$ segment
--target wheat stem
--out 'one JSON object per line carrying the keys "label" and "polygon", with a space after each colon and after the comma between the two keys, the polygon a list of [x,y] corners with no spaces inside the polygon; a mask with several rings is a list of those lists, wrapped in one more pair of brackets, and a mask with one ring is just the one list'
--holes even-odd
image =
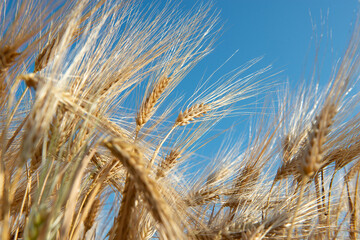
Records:
{"label": "wheat stem", "polygon": [[289,240],[292,238],[294,225],[297,214],[300,208],[301,203],[303,196],[305,188],[305,186],[309,178],[305,176],[302,180],[300,184],[301,184],[300,187],[299,197],[298,197],[295,209],[292,215],[291,222],[290,226],[287,233],[287,240]]}
{"label": "wheat stem", "polygon": [[176,127],[176,125],[174,125],[167,134],[161,141],[157,146],[151,158],[149,163],[148,168],[151,168],[160,150],[160,149],[165,142],[174,130]]}

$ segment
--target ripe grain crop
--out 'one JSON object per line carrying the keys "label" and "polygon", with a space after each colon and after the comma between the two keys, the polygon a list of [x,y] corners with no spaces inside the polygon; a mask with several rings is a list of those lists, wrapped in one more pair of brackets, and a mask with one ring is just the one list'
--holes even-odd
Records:
{"label": "ripe grain crop", "polygon": [[[251,60],[214,82],[209,78],[202,83],[187,100],[178,98],[174,95],[178,85],[195,66],[210,53],[220,30],[218,13],[208,4],[201,4],[186,13],[170,4],[159,10],[155,5],[144,10],[136,0],[70,0],[64,1],[21,0],[0,2],[0,143],[0,239],[285,239],[358,239],[360,226],[359,216],[360,124],[358,82],[360,71],[360,25],[357,21],[348,48],[324,89],[313,83],[295,91],[285,88],[278,91],[279,101],[272,101],[273,96],[258,98],[259,94],[273,94],[280,85],[269,82],[277,76],[270,66],[255,70],[260,58]],[[190,164],[199,163],[197,151],[217,136],[211,129],[226,116],[238,116],[245,105],[254,107],[262,99],[266,99],[263,110],[255,114],[256,120],[248,137],[245,142],[220,145],[218,153],[207,167],[201,166],[196,174],[186,169]],[[276,106],[271,114],[267,114],[267,106]]]}

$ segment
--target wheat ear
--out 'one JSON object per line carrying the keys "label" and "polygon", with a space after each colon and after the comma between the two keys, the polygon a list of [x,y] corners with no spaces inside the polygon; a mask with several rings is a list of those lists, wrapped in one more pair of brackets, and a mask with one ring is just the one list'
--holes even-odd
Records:
{"label": "wheat ear", "polygon": [[330,105],[323,108],[319,116],[316,117],[315,122],[312,127],[308,134],[308,142],[304,149],[305,152],[303,160],[301,163],[301,172],[308,177],[312,177],[323,165],[323,158],[324,148],[323,146],[327,139],[327,136],[329,132],[329,129],[333,122],[333,119],[336,113],[335,105]]}
{"label": "wheat ear", "polygon": [[144,124],[150,119],[153,114],[155,106],[164,91],[165,91],[171,80],[171,78],[169,77],[161,77],[159,81],[155,86],[148,97],[146,99],[141,106],[136,118],[136,122],[137,126],[136,130],[137,132],[138,133]]}
{"label": "wheat ear", "polygon": [[91,206],[91,210],[88,214],[84,222],[85,229],[84,233],[85,233],[91,229],[94,224],[99,212],[99,210],[101,203],[99,196],[99,194],[94,201]]}
{"label": "wheat ear", "polygon": [[6,45],[1,48],[0,49],[0,78],[4,72],[13,65],[16,59],[20,54],[21,53],[16,52],[16,48],[13,47],[8,45]]}
{"label": "wheat ear", "polygon": [[304,155],[303,160],[300,165],[300,170],[303,175],[302,177],[299,196],[297,202],[297,203],[290,227],[288,231],[287,239],[289,240],[292,236],[293,224],[300,206],[304,191],[306,185],[309,179],[315,175],[320,169],[323,165],[323,156],[324,148],[323,146],[326,141],[330,126],[332,125],[334,117],[336,113],[336,109],[334,104],[327,104],[321,111],[319,116],[317,116],[311,130],[308,133],[308,140],[307,144],[304,149],[305,154]]}
{"label": "wheat ear", "polygon": [[177,159],[181,157],[181,152],[180,152],[176,150],[172,150],[160,164],[160,165],[157,171],[156,176],[157,179],[162,178],[163,178],[166,174],[173,166],[176,163]]}
{"label": "wheat ear", "polygon": [[183,112],[180,112],[173,126],[167,134],[162,140],[157,147],[154,152],[149,164],[149,167],[151,167],[160,150],[160,149],[165,142],[171,134],[175,129],[176,127],[180,126],[184,126],[189,124],[197,118],[204,116],[207,112],[211,110],[211,107],[207,104],[202,104],[204,103],[200,104],[196,104],[187,109]]}
{"label": "wheat ear", "polygon": [[183,239],[183,232],[179,225],[180,223],[175,221],[176,217],[172,213],[170,208],[159,192],[157,184],[154,180],[149,177],[149,170],[145,167],[142,159],[138,157],[134,157],[135,155],[131,152],[138,152],[138,148],[134,148],[133,144],[129,144],[119,139],[110,139],[108,140],[104,140],[104,144],[119,160],[124,166],[132,177],[135,184],[136,188],[142,192],[144,199],[147,203],[150,211],[155,219],[164,227],[164,232],[166,236],[170,239]]}
{"label": "wheat ear", "polygon": [[199,118],[203,116],[209,111],[211,110],[211,107],[209,105],[201,103],[202,104],[196,104],[187,109],[183,112],[180,112],[176,120],[175,125],[180,126],[184,126],[190,123],[196,119],[194,118]]}

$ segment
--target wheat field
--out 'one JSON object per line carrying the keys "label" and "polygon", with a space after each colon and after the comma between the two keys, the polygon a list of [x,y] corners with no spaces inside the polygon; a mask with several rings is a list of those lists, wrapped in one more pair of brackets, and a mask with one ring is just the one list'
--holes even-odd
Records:
{"label": "wheat field", "polygon": [[[0,3],[1,28],[0,33],[0,227],[1,239],[218,239],[360,239],[360,221],[359,217],[360,125],[358,82],[360,66],[360,24],[355,24],[352,37],[345,53],[336,66],[326,86],[322,87],[313,82],[295,90],[268,81],[277,75],[267,67],[256,67],[261,58],[251,60],[215,81],[204,81],[187,100],[174,96],[174,90],[197,63],[210,53],[221,30],[219,15],[210,4],[200,4],[188,12],[180,11],[171,4],[161,8],[153,6],[145,10],[139,8],[136,0],[64,0],[60,1],[20,0]],[[186,169],[199,163],[196,152],[218,135],[211,130],[225,117],[239,115],[245,107],[255,107],[250,103],[259,101],[258,94],[277,93],[278,102],[264,98],[263,108],[256,112],[255,124],[244,128],[249,133],[244,145],[233,143],[218,145],[218,153],[206,167],[200,166],[196,174]]]}

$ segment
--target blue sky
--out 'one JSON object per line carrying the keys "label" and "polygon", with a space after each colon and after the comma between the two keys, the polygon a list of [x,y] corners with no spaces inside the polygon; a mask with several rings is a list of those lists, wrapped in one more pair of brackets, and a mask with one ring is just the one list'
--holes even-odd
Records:
{"label": "blue sky", "polygon": [[[317,79],[323,86],[328,81],[332,68],[336,62],[343,54],[351,37],[352,30],[358,14],[359,2],[354,0],[331,1],[327,0],[231,0],[218,0],[213,2],[216,9],[220,11],[220,20],[222,27],[221,35],[215,46],[214,51],[198,64],[179,86],[182,91],[192,93],[197,81],[204,77],[208,76],[228,59],[234,52],[238,51],[225,66],[220,69],[218,77],[243,64],[251,59],[262,56],[264,57],[260,64],[255,65],[251,70],[255,71],[267,65],[272,64],[272,73],[281,72],[273,79],[281,83],[288,81],[291,89],[295,89],[304,81],[308,82],[313,72],[316,49],[319,49],[319,59],[317,67],[318,74]],[[234,139],[247,132],[249,122],[246,122],[249,116],[242,118],[235,118],[227,119],[217,126],[217,130],[228,128],[235,122],[245,120],[244,124],[240,124],[233,134]],[[215,155],[223,138],[219,138],[198,152],[210,157]],[[182,10],[190,9],[196,2],[191,0],[183,0],[179,5]]]}
{"label": "blue sky", "polygon": [[[221,63],[236,50],[239,50],[238,54],[232,59],[231,64],[236,66],[254,57],[263,56],[266,63],[272,63],[275,69],[281,69],[286,71],[286,75],[292,78],[298,79],[304,71],[304,64],[306,60],[310,61],[313,55],[309,55],[309,47],[314,53],[315,35],[324,34],[320,47],[324,50],[333,62],[341,56],[351,35],[352,27],[356,19],[356,14],[358,7],[358,1],[352,0],[337,1],[323,0],[281,0],[219,0],[214,2],[215,7],[221,11],[221,20],[223,24],[223,34],[219,41],[213,54],[206,59],[207,65],[214,63],[215,66]],[[183,1],[184,6],[189,6],[194,1]]]}

